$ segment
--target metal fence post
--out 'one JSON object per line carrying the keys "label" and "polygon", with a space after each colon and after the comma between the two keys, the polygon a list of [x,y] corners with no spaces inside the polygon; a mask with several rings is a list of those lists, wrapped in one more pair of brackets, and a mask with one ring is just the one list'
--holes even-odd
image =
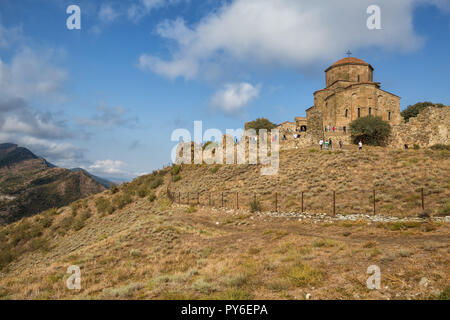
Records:
{"label": "metal fence post", "polygon": [[376,214],[376,192],[377,191],[373,190],[373,210],[375,216]]}
{"label": "metal fence post", "polygon": [[277,191],[275,194],[275,212],[278,212],[278,202],[277,204],[278,200]]}
{"label": "metal fence post", "polygon": [[333,214],[335,217],[336,213],[336,193],[337,192],[333,191]]}
{"label": "metal fence post", "polygon": [[424,195],[424,188],[421,188],[421,192],[422,204],[422,210],[425,210]]}
{"label": "metal fence post", "polygon": [[304,211],[304,192],[302,192],[301,195],[302,195],[301,200],[301,210],[303,214]]}

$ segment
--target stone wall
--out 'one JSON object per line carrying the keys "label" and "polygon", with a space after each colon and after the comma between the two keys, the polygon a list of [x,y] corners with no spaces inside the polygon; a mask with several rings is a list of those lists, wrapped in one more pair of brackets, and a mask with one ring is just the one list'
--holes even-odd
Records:
{"label": "stone wall", "polygon": [[426,147],[430,147],[437,144],[442,144],[449,145],[450,107],[448,106],[443,108],[433,107],[429,107],[421,111],[417,117],[410,118],[408,123],[403,123],[392,127],[392,132],[388,146],[396,148],[403,148],[406,143],[412,148],[416,144],[423,148]]}

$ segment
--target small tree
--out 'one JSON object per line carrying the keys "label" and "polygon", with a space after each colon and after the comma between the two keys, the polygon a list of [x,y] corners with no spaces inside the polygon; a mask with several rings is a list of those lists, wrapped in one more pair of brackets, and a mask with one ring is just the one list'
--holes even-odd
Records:
{"label": "small tree", "polygon": [[417,116],[421,111],[427,107],[432,106],[434,106],[440,108],[444,107],[446,106],[440,103],[435,104],[431,102],[420,102],[413,105],[409,105],[405,110],[401,112],[402,117],[404,118],[405,122],[409,122],[409,119]]}
{"label": "small tree", "polygon": [[251,129],[255,129],[257,134],[259,134],[259,130],[262,129],[270,130],[275,128],[278,126],[265,118],[259,118],[254,121],[249,122],[247,123],[245,128],[246,130]]}
{"label": "small tree", "polygon": [[391,131],[391,127],[389,123],[385,121],[383,121],[381,117],[368,116],[366,117],[358,118],[351,123],[350,126],[353,141],[356,145],[360,140],[365,144],[377,146],[382,146],[386,144],[387,140],[390,135]]}

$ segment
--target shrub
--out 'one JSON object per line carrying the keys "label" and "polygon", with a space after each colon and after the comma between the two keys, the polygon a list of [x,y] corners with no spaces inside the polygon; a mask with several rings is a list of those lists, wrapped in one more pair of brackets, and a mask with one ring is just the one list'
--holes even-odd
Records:
{"label": "shrub", "polygon": [[256,130],[256,133],[259,134],[259,130],[264,129],[269,130],[273,129],[277,127],[278,126],[265,118],[259,118],[255,120],[247,123],[246,124],[245,129],[247,130],[252,129]]}
{"label": "shrub", "polygon": [[173,179],[173,182],[177,182],[181,180],[181,176],[177,175],[179,176],[175,176]]}
{"label": "shrub", "polygon": [[112,214],[114,211],[114,209],[109,200],[103,197],[99,197],[101,198],[96,199],[95,204],[96,208],[99,213],[105,213]]}
{"label": "shrub", "polygon": [[180,173],[181,169],[181,166],[179,165],[173,165],[170,170],[170,172],[172,176],[176,176]]}
{"label": "shrub", "polygon": [[450,300],[450,287],[446,287],[440,294],[439,296],[439,300]]}
{"label": "shrub", "polygon": [[350,127],[353,141],[356,145],[360,140],[365,144],[376,146],[384,146],[391,132],[391,127],[389,123],[385,121],[380,117],[367,116],[365,117],[359,118],[350,123]]}
{"label": "shrub", "polygon": [[111,194],[116,194],[119,190],[118,186],[114,184],[112,186],[111,184],[110,190]]}
{"label": "shrub", "polygon": [[153,181],[150,186],[152,189],[156,189],[157,188],[161,185],[163,184],[163,179],[160,177],[159,177],[154,180]]}
{"label": "shrub", "polygon": [[143,186],[142,186],[137,190],[137,194],[140,198],[144,198],[146,195],[147,197],[148,191],[147,187]]}
{"label": "shrub", "polygon": [[450,145],[440,144],[436,144],[431,147],[432,150],[445,150],[450,151]]}
{"label": "shrub", "polygon": [[150,202],[154,202],[155,201],[157,197],[155,193],[151,193],[148,198]]}
{"label": "shrub", "polygon": [[314,268],[306,264],[302,263],[298,263],[287,269],[285,273],[285,277],[289,279],[295,286],[300,287],[308,285],[314,285],[319,283],[322,281],[324,273],[322,270]]}
{"label": "shrub", "polygon": [[262,211],[262,207],[261,203],[257,200],[254,200],[249,203],[250,207],[250,211],[253,213],[256,212],[260,212]]}
{"label": "shrub", "polygon": [[112,201],[114,208],[123,209],[124,207],[132,202],[132,198],[130,194],[125,194],[121,195],[115,195]]}
{"label": "shrub", "polygon": [[409,122],[409,118],[416,117],[421,111],[427,107],[431,106],[435,106],[440,108],[444,107],[444,105],[439,103],[435,104],[431,102],[420,102],[413,105],[409,105],[405,110],[401,112],[402,117],[404,118],[405,122]]}
{"label": "shrub", "polygon": [[218,165],[216,166],[212,168],[211,168],[210,172],[211,170],[211,173],[215,174],[220,168],[220,166]]}
{"label": "shrub", "polygon": [[189,205],[191,206],[187,209],[187,213],[193,213],[197,211],[196,207],[193,205]]}
{"label": "shrub", "polygon": [[439,209],[438,215],[439,214],[441,216],[450,216],[450,201],[447,201],[445,205],[443,205],[443,207]]}

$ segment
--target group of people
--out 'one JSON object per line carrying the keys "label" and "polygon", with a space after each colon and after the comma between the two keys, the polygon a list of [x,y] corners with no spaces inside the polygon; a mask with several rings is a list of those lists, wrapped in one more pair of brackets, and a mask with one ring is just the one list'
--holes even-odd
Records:
{"label": "group of people", "polygon": [[[322,138],[319,142],[320,149],[323,150],[323,148],[327,149],[325,150],[332,149],[333,143],[331,137],[329,140],[325,140],[325,142]],[[358,149],[362,151],[363,145],[362,141],[359,141],[358,145]],[[339,141],[339,148],[342,149],[343,147],[343,143],[340,139]]]}
{"label": "group of people", "polygon": [[327,125],[325,128],[326,131],[329,132],[336,132],[336,127],[334,126]]}
{"label": "group of people", "polygon": [[[319,142],[319,144],[321,151],[324,147],[327,151],[327,149],[332,149],[333,145],[333,142],[331,138],[329,140],[325,140],[325,142],[322,138]],[[340,139],[339,144],[339,148],[342,149],[343,147],[343,143]]]}

